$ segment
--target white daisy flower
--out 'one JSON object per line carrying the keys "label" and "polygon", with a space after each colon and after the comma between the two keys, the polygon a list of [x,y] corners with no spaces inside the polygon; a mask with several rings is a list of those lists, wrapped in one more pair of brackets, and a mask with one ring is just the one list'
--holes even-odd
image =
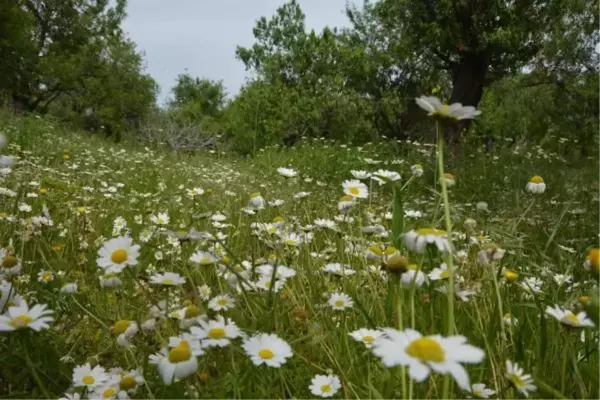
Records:
{"label": "white daisy flower", "polygon": [[476,110],[476,108],[472,106],[464,106],[460,103],[455,103],[450,105],[444,104],[435,96],[422,96],[415,99],[418,105],[423,109],[429,113],[427,115],[446,120],[454,120],[456,121],[464,119],[472,119],[481,114],[481,111]]}
{"label": "white daisy flower", "polygon": [[281,167],[277,169],[277,171],[280,175],[285,177],[288,178],[292,178],[296,176],[297,174],[297,172],[295,170],[288,168]]}
{"label": "white daisy flower", "polygon": [[484,383],[479,383],[475,384],[472,384],[471,389],[471,393],[475,396],[479,398],[486,399],[495,394],[496,393],[494,390],[488,389]]}
{"label": "white daisy flower", "polygon": [[278,292],[282,289],[285,283],[285,278],[276,279],[274,285],[271,276],[261,275],[258,280],[254,283],[254,287],[261,290],[265,291],[269,291]]}
{"label": "white daisy flower", "polygon": [[197,287],[199,296],[201,299],[205,301],[209,299],[211,295],[212,290],[211,289],[208,285],[204,284],[204,285]]}
{"label": "white daisy flower", "polygon": [[364,344],[367,348],[371,348],[373,346],[376,339],[383,335],[383,331],[362,328],[349,333],[350,336],[355,340]]}
{"label": "white daisy flower", "polygon": [[231,309],[235,307],[235,299],[226,293],[222,295],[218,295],[211,299],[208,306],[211,310],[218,311],[225,311]]}
{"label": "white daisy flower", "polygon": [[350,172],[355,179],[359,180],[363,180],[368,179],[371,177],[371,173],[361,170],[351,170]]}
{"label": "white daisy flower", "polygon": [[[275,272],[276,274],[275,278],[280,279],[286,279],[294,277],[296,275],[296,271],[293,269],[282,265],[278,265]],[[273,271],[273,265],[269,264],[264,264],[257,267],[256,270],[260,275],[271,278]]]}
{"label": "white daisy flower", "polygon": [[343,190],[345,194],[354,198],[368,198],[368,190],[367,186],[363,183],[357,180],[347,180],[342,183]]}
{"label": "white daisy flower", "polygon": [[29,328],[37,332],[49,328],[48,324],[54,320],[53,317],[48,316],[54,312],[48,309],[46,304],[38,304],[29,309],[27,302],[22,300],[19,305],[9,306],[7,311],[4,315],[0,315],[0,331],[14,331]]}
{"label": "white daisy flower", "polygon": [[292,350],[289,344],[274,334],[266,334],[258,334],[244,341],[242,346],[246,353],[250,358],[254,365],[259,365],[264,364],[268,366],[278,368],[287,361],[287,359],[293,356]]}
{"label": "white daisy flower", "polygon": [[446,263],[442,263],[439,267],[434,268],[429,274],[428,276],[430,280],[434,281],[438,280],[447,279],[449,278],[449,274],[448,267]]}
{"label": "white daisy flower", "polygon": [[159,373],[165,384],[168,385],[181,380],[196,373],[198,367],[197,358],[193,355],[188,343],[185,341],[181,341],[180,345],[171,349],[163,348],[161,352],[150,356],[150,363],[158,365]]}
{"label": "white daisy flower", "polygon": [[60,293],[64,294],[68,294],[77,293],[78,289],[78,287],[77,283],[70,283],[62,286],[60,290]]}
{"label": "white daisy flower", "polygon": [[103,288],[110,288],[119,287],[122,283],[119,277],[114,273],[108,273],[98,277],[100,281],[100,286]]}
{"label": "white daisy flower", "polygon": [[542,177],[537,175],[532,177],[529,181],[526,186],[526,190],[531,193],[538,194],[543,194],[546,189],[546,185]]}
{"label": "white daisy flower", "polygon": [[107,381],[110,377],[106,373],[104,368],[100,366],[96,366],[92,369],[89,363],[84,364],[86,365],[76,366],[73,371],[72,382],[74,387],[85,387],[89,390],[91,390]]}
{"label": "white daisy flower", "polygon": [[353,302],[351,298],[347,295],[343,293],[338,293],[336,292],[331,294],[329,298],[328,303],[332,308],[332,309],[337,311],[344,310],[347,308],[352,308]]}
{"label": "white daisy flower", "polygon": [[201,265],[209,265],[214,264],[218,262],[218,258],[213,255],[212,253],[208,252],[201,251],[197,251],[189,258],[190,262],[195,263]]}
{"label": "white daisy flower", "polygon": [[268,205],[272,207],[278,207],[284,204],[284,200],[278,199],[268,202]]}
{"label": "white daisy flower", "polygon": [[337,263],[329,263],[320,269],[324,272],[339,276],[346,276],[353,275],[355,274],[355,270],[348,268],[348,265]]}
{"label": "white daisy flower", "polygon": [[568,326],[580,328],[587,327],[593,327],[594,323],[589,319],[587,318],[587,314],[583,311],[576,314],[569,310],[562,309],[557,305],[554,307],[547,306],[545,313],[553,317],[557,320],[563,324]]}
{"label": "white daisy flower", "polygon": [[310,192],[301,191],[293,195],[293,198],[297,200],[300,199],[307,197],[312,193]]}
{"label": "white daisy flower", "polygon": [[150,277],[150,283],[168,286],[177,286],[181,285],[185,283],[185,278],[180,275],[176,273],[170,272],[163,273],[156,273]]}
{"label": "white daisy flower", "polygon": [[412,175],[416,177],[420,177],[422,176],[424,172],[423,168],[421,164],[416,164],[412,166],[411,167],[411,171]]}
{"label": "white daisy flower", "polygon": [[261,210],[265,208],[266,203],[264,199],[260,194],[261,193],[252,193],[250,197],[249,203],[249,207],[255,210]]}
{"label": "white daisy flower", "polygon": [[5,278],[9,278],[13,276],[19,275],[22,269],[22,265],[20,261],[17,257],[11,255],[4,249],[0,249],[0,275],[4,276]]}
{"label": "white daisy flower", "polygon": [[379,169],[379,170],[373,173],[373,175],[377,177],[382,179],[387,182],[394,182],[400,180],[401,178],[400,174],[394,171]]}
{"label": "white daisy flower", "polygon": [[513,364],[510,360],[506,360],[506,377],[515,388],[525,396],[527,397],[530,391],[536,391],[537,387],[533,385],[533,381],[530,375],[524,373],[523,369],[519,367],[517,363]]}
{"label": "white daisy flower", "polygon": [[168,213],[159,213],[156,215],[152,215],[150,219],[153,224],[157,225],[168,225],[170,221],[170,219],[168,215]]}
{"label": "white daisy flower", "polygon": [[411,269],[409,265],[409,269],[401,275],[401,285],[409,287],[413,285],[416,287],[421,287],[427,280],[427,275],[421,271],[416,269]]}
{"label": "white daisy flower", "polygon": [[315,226],[316,226],[323,229],[337,230],[337,225],[335,221],[328,219],[316,219],[314,222]]}
{"label": "white daisy flower", "polygon": [[432,228],[421,228],[416,230],[411,230],[403,235],[403,239],[405,244],[409,249],[418,253],[423,253],[427,245],[430,244],[434,245],[440,252],[451,252],[451,248],[446,231]]}
{"label": "white daisy flower", "polygon": [[241,336],[241,333],[234,322],[225,320],[225,318],[221,316],[217,316],[216,319],[205,321],[202,319],[198,319],[200,326],[194,326],[190,328],[190,331],[193,336],[201,340],[203,347],[225,347],[230,344],[231,340]]}
{"label": "white daisy flower", "polygon": [[98,251],[97,265],[105,271],[105,273],[118,273],[128,266],[133,266],[137,265],[137,259],[139,255],[140,245],[134,245],[132,240],[130,237],[122,236],[106,241]]}
{"label": "white daisy flower", "polygon": [[334,396],[341,388],[341,383],[339,377],[335,375],[315,375],[312,379],[310,384],[309,389],[313,395],[325,398]]}
{"label": "white daisy flower", "polygon": [[409,367],[408,372],[410,377],[419,383],[425,381],[432,370],[441,374],[451,374],[458,386],[464,390],[470,390],[469,376],[461,363],[480,363],[484,357],[484,352],[479,348],[466,344],[466,338],[462,336],[443,337],[439,335],[429,336],[423,336],[417,331],[410,329],[400,331],[390,328],[383,328],[384,335],[375,341],[373,353],[382,359],[383,364],[387,367],[392,367],[400,365]]}

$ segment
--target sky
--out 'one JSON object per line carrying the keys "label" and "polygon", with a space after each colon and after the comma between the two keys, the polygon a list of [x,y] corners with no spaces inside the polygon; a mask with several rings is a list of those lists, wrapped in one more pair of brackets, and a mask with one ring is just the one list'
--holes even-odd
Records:
{"label": "sky", "polygon": [[[123,29],[145,55],[147,71],[158,83],[161,89],[159,104],[163,104],[179,73],[187,72],[194,76],[217,80],[222,80],[230,96],[236,95],[246,78],[244,64],[235,58],[235,50],[238,45],[248,47],[254,43],[252,31],[256,21],[262,16],[270,17],[285,0],[128,0],[127,19],[123,23]],[[344,12],[346,0],[297,0],[306,16],[306,30],[314,29],[319,32],[325,26],[340,27],[349,25]]]}

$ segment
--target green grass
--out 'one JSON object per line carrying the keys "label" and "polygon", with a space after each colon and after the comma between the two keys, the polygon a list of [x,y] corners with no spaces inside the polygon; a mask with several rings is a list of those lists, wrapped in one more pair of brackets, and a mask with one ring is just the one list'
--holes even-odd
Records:
{"label": "green grass", "polygon": [[[387,281],[367,267],[376,264],[354,250],[376,244],[390,245],[395,237],[379,238],[360,229],[369,224],[367,210],[388,232],[425,227],[444,228],[444,212],[436,177],[435,147],[415,143],[379,142],[356,148],[321,140],[305,140],[293,149],[267,148],[248,160],[229,154],[180,155],[131,143],[116,145],[101,138],[71,131],[36,116],[17,119],[1,114],[0,129],[9,140],[2,154],[18,155],[19,161],[0,185],[17,193],[15,197],[0,196],[0,245],[20,259],[23,271],[12,279],[15,288],[30,304],[46,304],[55,312],[50,328],[37,333],[27,329],[0,333],[0,398],[58,397],[70,389],[73,368],[87,362],[109,368],[139,369],[145,379],[132,398],[314,398],[308,388],[314,374],[337,374],[343,386],[335,398],[400,398],[406,391],[414,398],[442,398],[444,377],[433,373],[423,383],[411,383],[399,367],[387,369],[363,344],[353,340],[347,333],[360,328],[398,327],[398,304],[402,309],[402,325],[427,334],[446,334],[448,297],[436,289],[445,282],[433,281],[419,288],[398,290],[393,275]],[[598,398],[598,328],[569,329],[544,313],[545,308],[556,304],[576,312],[583,308],[578,298],[597,291],[597,279],[582,267],[589,249],[598,245],[598,159],[575,159],[530,145],[488,153],[469,144],[451,164],[457,184],[448,191],[455,246],[466,253],[465,261],[454,260],[461,286],[477,292],[468,302],[454,300],[454,331],[486,352],[483,362],[466,366],[472,383],[484,383],[502,398],[522,397],[506,380],[506,359],[517,363],[532,376],[538,389],[530,398]],[[150,317],[150,306],[168,298],[170,311],[193,303],[212,318],[216,314],[199,295],[197,286],[209,285],[213,295],[228,293],[236,299],[235,308],[222,313],[248,334],[273,332],[290,344],[294,354],[280,369],[253,365],[237,338],[229,347],[208,349],[198,360],[198,374],[166,386],[147,357],[167,345],[168,338],[184,332],[173,319],[158,320],[155,331],[139,331],[131,340],[133,348],[120,347],[110,329],[118,319],[134,320],[140,325]],[[395,210],[421,210],[423,218],[385,219],[393,204],[393,186],[373,184],[370,198],[361,200],[352,212],[354,223],[338,223],[340,231],[314,230],[312,241],[293,251],[280,244],[269,246],[269,238],[252,234],[251,222],[271,222],[279,215],[295,233],[318,218],[334,219],[344,180],[352,178],[350,170],[374,171],[380,168],[401,173]],[[123,217],[135,243],[141,245],[138,265],[121,274],[122,286],[115,289],[100,288],[97,251],[113,234],[113,220]],[[298,271],[279,292],[260,291],[236,292],[222,276],[244,260],[255,266],[268,257]],[[157,230],[149,216],[168,211],[170,229],[226,233],[228,238],[214,242],[185,242],[177,249],[157,233],[146,243],[140,242],[140,232]],[[503,259],[485,266],[477,261],[481,245],[469,241],[481,235],[507,251]],[[227,255],[228,266],[195,266],[187,260],[197,248]],[[436,250],[417,255],[401,247],[402,255],[428,273],[442,262]],[[148,283],[152,272],[176,272],[186,278],[186,284],[168,290]],[[281,207],[268,207],[253,217],[242,211],[255,191],[267,200],[284,199]],[[336,312],[326,305],[330,291],[344,292],[354,299],[354,308]],[[357,273],[343,278],[325,274],[319,269],[334,262],[348,264]],[[543,175],[548,190],[539,196],[526,193],[525,186],[532,175]],[[542,292],[529,297],[521,285],[528,276],[543,280]],[[45,204],[54,225],[31,230],[31,217],[42,215]],[[197,218],[201,213],[224,213],[228,227],[216,230],[209,218]],[[278,166],[298,170],[298,178],[287,179],[277,175]],[[519,278],[513,283],[502,280],[501,268],[517,271]],[[572,284],[557,285],[552,277],[559,273],[573,276]],[[78,283],[78,293],[61,295],[60,288],[67,283]],[[186,197],[186,189],[201,187],[206,193],[194,200]],[[422,163],[425,175],[411,179],[410,165]],[[54,281],[38,282],[38,271],[53,271]],[[503,326],[502,317],[507,312],[519,320],[515,326]],[[450,396],[461,399],[469,394],[452,385]],[[477,202],[488,202],[489,212],[477,211]],[[468,217],[477,221],[474,230],[463,225]],[[32,212],[19,211],[20,203],[30,204]],[[300,191],[311,192],[307,198],[293,199]],[[381,161],[377,166],[366,163],[365,157]],[[88,208],[88,215],[78,215],[80,206]]]}

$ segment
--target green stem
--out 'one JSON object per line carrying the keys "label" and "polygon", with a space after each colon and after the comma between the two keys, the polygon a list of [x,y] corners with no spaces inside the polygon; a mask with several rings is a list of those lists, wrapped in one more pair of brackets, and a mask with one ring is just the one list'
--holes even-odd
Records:
{"label": "green stem", "polygon": [[[401,285],[400,275],[396,273],[396,284],[397,306],[397,317],[398,328],[401,332],[404,330],[403,325],[403,295]],[[401,376],[402,398],[407,399],[406,367],[401,365],[400,372]]]}
{"label": "green stem", "polygon": [[[439,178],[442,190],[442,197],[444,205],[444,211],[447,239],[452,249],[452,226],[450,216],[450,208],[446,183],[444,178],[443,139],[440,122],[436,122],[436,131],[438,138],[438,144],[437,148],[438,162]],[[448,307],[447,312],[447,335],[450,336],[453,334],[454,326],[454,270],[452,252],[444,257],[448,268],[449,279],[448,277],[447,303]],[[450,375],[445,375],[443,385],[443,398],[449,399],[450,389]]]}
{"label": "green stem", "polygon": [[494,286],[498,304],[499,315],[502,341],[506,341],[504,322],[503,318],[504,314],[502,304],[502,300],[498,283],[498,280],[492,264],[491,269],[494,282]]}
{"label": "green stem", "polygon": [[27,348],[29,344],[25,344],[27,345],[23,346],[26,362],[29,368],[36,383],[46,399],[48,399],[52,398],[47,390],[44,385],[38,374],[35,366],[30,358],[29,353]]}

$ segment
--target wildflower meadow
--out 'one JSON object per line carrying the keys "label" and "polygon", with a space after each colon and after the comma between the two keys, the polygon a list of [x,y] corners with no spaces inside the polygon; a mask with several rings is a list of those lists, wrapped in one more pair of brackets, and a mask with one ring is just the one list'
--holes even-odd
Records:
{"label": "wildflower meadow", "polygon": [[597,159],[570,160],[537,146],[519,146],[491,154],[477,147],[456,156],[450,171],[441,132],[447,124],[480,115],[476,108],[442,104],[436,97],[421,97],[416,100],[440,138],[436,145],[388,140],[356,147],[319,139],[305,139],[293,149],[267,147],[251,160],[211,150],[188,156],[134,144],[119,145],[71,131],[46,118],[2,116],[1,222],[0,393],[3,398],[133,399],[152,398],[598,398],[598,190]]}

